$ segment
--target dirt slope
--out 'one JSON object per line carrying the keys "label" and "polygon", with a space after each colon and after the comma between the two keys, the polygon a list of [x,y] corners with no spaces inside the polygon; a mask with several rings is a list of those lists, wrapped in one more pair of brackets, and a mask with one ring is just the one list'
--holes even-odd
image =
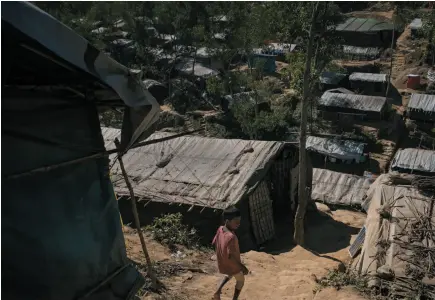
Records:
{"label": "dirt slope", "polygon": [[[333,300],[346,299],[364,299],[350,288],[339,290],[328,288],[316,293],[312,292],[316,286],[316,279],[320,278],[326,274],[328,269],[338,268],[342,263],[347,264],[349,260],[347,249],[353,239],[364,223],[365,215],[361,213],[342,210],[337,210],[330,213],[330,216],[320,216],[316,213],[308,214],[307,239],[307,246],[310,250],[287,245],[284,238],[278,240],[273,251],[263,252],[251,251],[242,255],[242,258],[252,273],[247,276],[245,286],[240,298],[241,300],[294,299],[329,299]],[[191,300],[210,299],[221,277],[216,271],[215,262],[211,259],[212,253],[182,250],[182,257],[175,257],[164,247],[154,241],[147,235],[147,243],[152,260],[159,261],[162,265],[178,263],[189,267],[180,272],[168,273],[160,278],[168,290],[160,295],[149,293],[142,294],[141,299],[167,299],[176,300],[187,299]],[[129,257],[137,262],[144,263],[140,248],[140,243],[134,230],[125,228],[126,243]],[[223,291],[222,299],[231,299],[234,282],[230,282]],[[190,268],[200,268],[208,273],[202,274]]]}

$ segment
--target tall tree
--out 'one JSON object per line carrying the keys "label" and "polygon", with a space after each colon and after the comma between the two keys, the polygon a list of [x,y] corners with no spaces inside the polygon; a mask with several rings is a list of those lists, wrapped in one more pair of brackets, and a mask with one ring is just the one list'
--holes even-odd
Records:
{"label": "tall tree", "polygon": [[308,202],[307,187],[307,164],[306,143],[307,125],[310,84],[311,63],[313,56],[313,49],[316,21],[318,13],[319,2],[311,3],[313,5],[312,12],[311,24],[309,32],[305,68],[303,82],[304,85],[301,114],[300,137],[299,152],[299,177],[298,188],[299,202],[295,217],[294,234],[294,239],[297,244],[303,246],[305,242],[304,237],[304,219]]}

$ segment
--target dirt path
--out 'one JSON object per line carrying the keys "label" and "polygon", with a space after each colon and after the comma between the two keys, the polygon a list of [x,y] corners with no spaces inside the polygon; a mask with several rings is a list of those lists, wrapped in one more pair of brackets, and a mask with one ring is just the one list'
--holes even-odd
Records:
{"label": "dirt path", "polygon": [[[349,257],[347,250],[348,246],[364,223],[365,215],[361,213],[342,210],[336,210],[331,213],[332,216],[319,216],[317,212],[308,214],[307,240],[306,244],[312,250],[307,250],[298,246],[293,248],[264,252],[251,251],[242,255],[242,258],[252,273],[247,278],[240,300],[293,299],[329,299],[334,300],[343,299],[364,299],[350,288],[338,291],[329,287],[314,294],[317,279],[327,274],[328,270],[338,268],[342,263],[347,264]],[[150,294],[144,295],[140,299],[165,299],[178,300],[187,299],[191,300],[210,299],[221,276],[216,271],[215,263],[211,258],[213,253],[183,251],[183,257],[177,259],[164,247],[154,241],[147,235],[147,242],[150,254],[153,260],[169,264],[177,262],[186,265],[194,266],[205,271],[209,274],[187,271],[170,274],[161,279],[168,289],[163,295]],[[125,232],[127,248],[129,257],[136,261],[144,262],[140,251],[140,244],[134,231],[126,228]],[[224,289],[222,299],[231,299],[234,286],[234,282],[230,282]]]}

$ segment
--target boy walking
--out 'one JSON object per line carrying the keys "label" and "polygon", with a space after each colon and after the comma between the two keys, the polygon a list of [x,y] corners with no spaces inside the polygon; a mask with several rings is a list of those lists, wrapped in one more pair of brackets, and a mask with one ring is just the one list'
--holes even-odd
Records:
{"label": "boy walking", "polygon": [[218,288],[212,300],[220,300],[222,289],[227,282],[233,277],[236,279],[236,283],[233,300],[237,300],[243,287],[245,278],[243,277],[249,273],[247,268],[241,263],[238,239],[234,231],[240,226],[241,216],[240,211],[236,208],[231,208],[224,211],[224,217],[225,225],[220,227],[219,228],[213,240],[213,245],[215,245],[218,268],[220,273],[225,275],[225,276],[220,283]]}

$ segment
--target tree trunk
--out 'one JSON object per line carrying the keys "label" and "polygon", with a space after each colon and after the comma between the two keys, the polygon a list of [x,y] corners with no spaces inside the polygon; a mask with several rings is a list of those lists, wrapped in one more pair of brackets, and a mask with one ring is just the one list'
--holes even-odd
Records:
{"label": "tree trunk", "polygon": [[303,95],[301,113],[300,138],[299,157],[299,178],[298,189],[299,201],[294,222],[294,241],[299,245],[304,246],[304,216],[305,216],[308,199],[307,190],[307,176],[306,143],[308,108],[309,104],[310,82],[309,82],[311,71],[311,62],[313,54],[313,47],[315,24],[319,3],[318,1],[314,5],[309,35],[304,75],[303,80]]}

